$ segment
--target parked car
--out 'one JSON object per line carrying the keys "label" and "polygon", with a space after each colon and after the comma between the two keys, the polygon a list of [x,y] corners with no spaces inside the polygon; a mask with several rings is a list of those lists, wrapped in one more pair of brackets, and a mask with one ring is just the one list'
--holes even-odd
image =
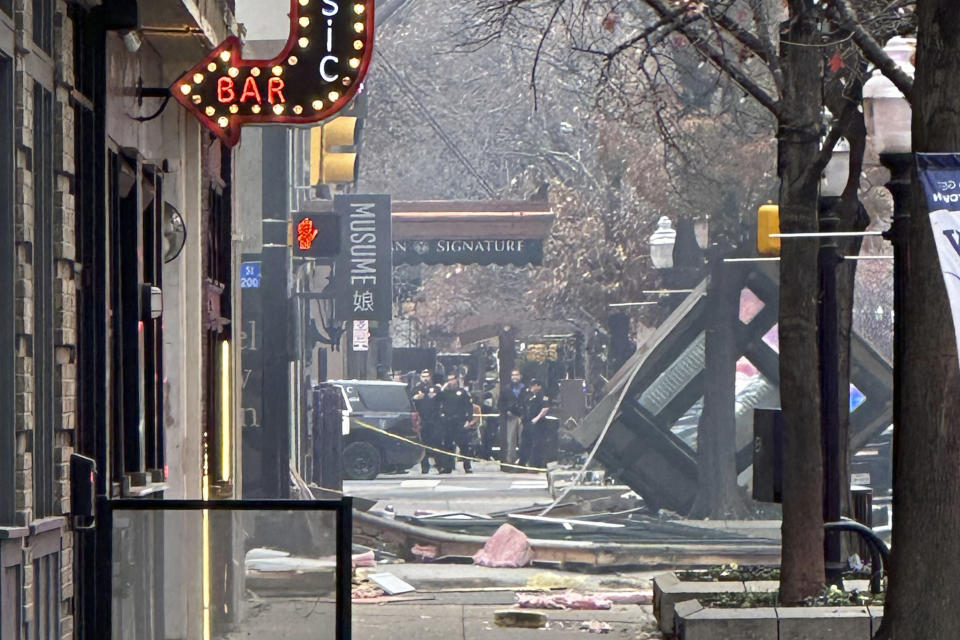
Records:
{"label": "parked car", "polygon": [[[415,443],[420,443],[420,419],[407,394],[407,387],[402,383],[366,380],[334,380],[327,383],[341,389],[345,402],[342,453],[342,467],[344,478],[351,480],[371,480],[381,473],[398,473],[418,464],[423,456],[423,449]],[[382,433],[378,429],[414,442],[407,442]]]}

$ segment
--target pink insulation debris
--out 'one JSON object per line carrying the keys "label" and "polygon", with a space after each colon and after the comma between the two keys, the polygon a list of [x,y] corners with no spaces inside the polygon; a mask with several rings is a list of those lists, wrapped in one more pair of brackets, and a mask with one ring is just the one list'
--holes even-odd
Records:
{"label": "pink insulation debris", "polygon": [[352,555],[352,563],[353,567],[372,567],[376,566],[375,554],[373,550],[369,550],[362,553]]}
{"label": "pink insulation debris", "polygon": [[437,547],[434,545],[426,545],[416,544],[410,549],[413,555],[422,559],[433,559],[437,557]]}
{"label": "pink insulation debris", "polygon": [[601,592],[583,594],[571,591],[560,593],[517,593],[516,597],[521,608],[559,609],[610,609],[613,604],[650,604],[652,600],[652,592],[639,590],[635,591]]}
{"label": "pink insulation debris", "polygon": [[553,594],[517,593],[516,597],[520,608],[555,609],[602,610],[611,609],[612,602],[602,595],[594,594],[584,594],[568,591],[563,593]]}
{"label": "pink insulation debris", "polygon": [[483,548],[472,557],[476,565],[491,567],[521,567],[529,565],[533,558],[533,552],[526,535],[508,523],[504,523],[486,542]]}

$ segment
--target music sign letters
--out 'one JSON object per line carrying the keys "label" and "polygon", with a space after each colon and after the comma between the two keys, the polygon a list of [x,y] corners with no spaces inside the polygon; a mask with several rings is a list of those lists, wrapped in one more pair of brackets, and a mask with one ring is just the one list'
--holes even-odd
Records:
{"label": "music sign letters", "polygon": [[358,320],[389,321],[392,314],[392,295],[391,216],[390,197],[386,195],[351,195],[334,196],[334,211],[340,219],[340,252],[335,263],[336,301],[336,318],[341,321]]}
{"label": "music sign letters", "polygon": [[238,142],[242,125],[271,123],[306,124],[329,118],[342,108],[359,92],[372,55],[374,24],[373,16],[374,0],[291,0],[289,37],[280,55],[268,60],[243,60],[240,39],[231,36],[173,84],[170,90],[173,96],[195,115],[229,147]]}
{"label": "music sign letters", "polygon": [[930,154],[916,153],[918,175],[923,186],[932,230],[940,262],[941,269],[948,296],[958,346],[960,346],[960,154]]}

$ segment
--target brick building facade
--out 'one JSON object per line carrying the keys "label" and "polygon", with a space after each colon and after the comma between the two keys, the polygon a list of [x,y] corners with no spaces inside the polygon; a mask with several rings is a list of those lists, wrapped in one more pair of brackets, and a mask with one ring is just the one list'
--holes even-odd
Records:
{"label": "brick building facade", "polygon": [[0,495],[0,546],[2,559],[0,637],[73,637],[73,538],[66,515],[70,513],[69,460],[74,448],[77,388],[77,306],[74,198],[72,184],[75,178],[73,112],[70,96],[74,86],[73,31],[63,0],[15,0],[0,4],[0,93],[6,94],[0,103],[2,193],[0,209],[3,268],[12,272],[0,290],[0,314],[6,315],[0,345],[5,373],[0,430],[4,431],[0,451]]}
{"label": "brick building facade", "polygon": [[[232,151],[224,149],[175,103],[163,110],[161,100],[137,94],[141,86],[164,88],[221,40],[236,31],[231,0],[0,0],[0,640],[106,637],[103,604],[111,567],[94,530],[76,526],[71,500],[71,454],[81,454],[96,461],[95,491],[98,498],[200,498],[205,479],[204,455],[233,416],[221,417],[220,389],[237,385],[235,372],[220,365],[240,361],[230,331],[230,300],[233,294]],[[183,621],[137,593],[133,617],[119,621],[131,637],[167,630],[192,635]],[[156,539],[133,528],[125,532],[136,554],[156,545],[175,545],[186,555],[200,553],[190,541]],[[188,230],[182,250],[170,255],[167,224],[175,215]],[[217,496],[231,497],[233,480],[212,477]],[[219,318],[206,314],[213,291],[224,300]],[[198,584],[197,573],[186,570],[176,577],[186,588]]]}

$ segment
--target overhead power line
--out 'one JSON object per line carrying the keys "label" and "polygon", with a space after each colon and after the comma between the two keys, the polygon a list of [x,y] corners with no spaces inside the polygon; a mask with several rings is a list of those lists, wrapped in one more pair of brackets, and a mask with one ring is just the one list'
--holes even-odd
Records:
{"label": "overhead power line", "polygon": [[496,192],[490,184],[477,170],[452,138],[446,133],[441,125],[432,115],[427,107],[422,102],[406,80],[387,59],[378,48],[374,50],[378,57],[378,62],[383,64],[387,71],[403,92],[417,108],[423,117],[460,162],[475,179],[490,198],[496,197]]}

